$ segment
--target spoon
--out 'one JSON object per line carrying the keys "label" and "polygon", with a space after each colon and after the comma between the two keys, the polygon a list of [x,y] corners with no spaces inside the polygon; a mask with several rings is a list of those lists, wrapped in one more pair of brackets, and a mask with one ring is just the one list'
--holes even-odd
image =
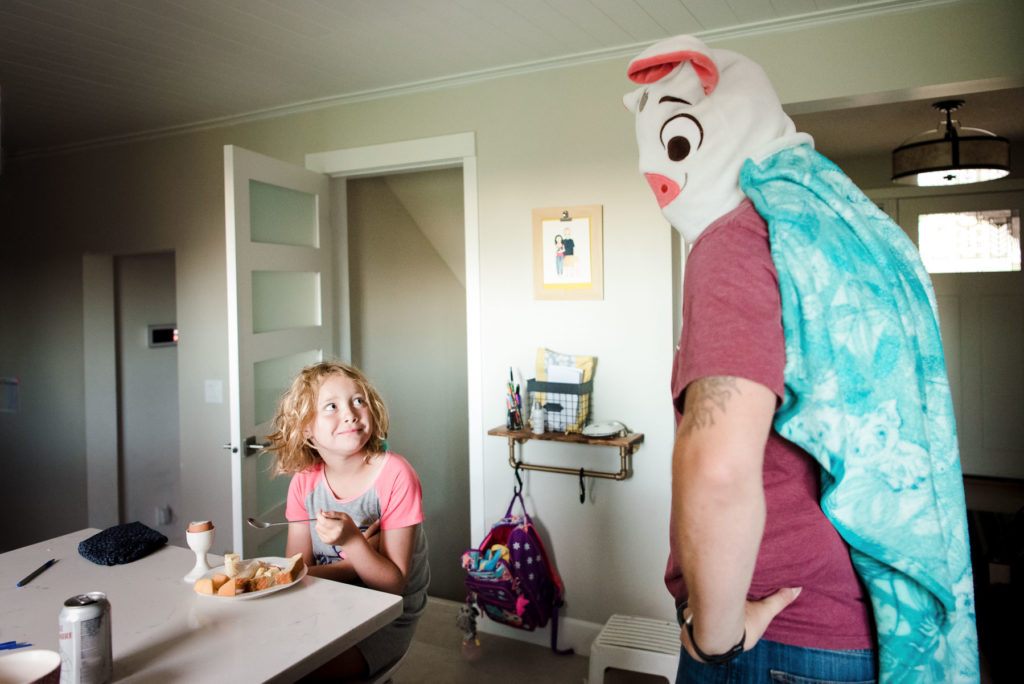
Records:
{"label": "spoon", "polygon": [[256,528],[261,528],[261,529],[276,525],[283,525],[299,523],[303,523],[316,522],[316,519],[288,521],[280,522],[264,522],[258,521],[250,517],[247,520],[248,524]]}

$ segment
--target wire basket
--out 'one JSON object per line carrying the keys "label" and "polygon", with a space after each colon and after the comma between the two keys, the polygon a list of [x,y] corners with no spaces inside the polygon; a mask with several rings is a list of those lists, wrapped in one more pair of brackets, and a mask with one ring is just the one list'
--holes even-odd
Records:
{"label": "wire basket", "polygon": [[546,410],[545,428],[550,431],[580,433],[590,416],[593,380],[582,383],[564,383],[541,381],[530,378],[527,382],[527,391],[531,408],[537,400]]}

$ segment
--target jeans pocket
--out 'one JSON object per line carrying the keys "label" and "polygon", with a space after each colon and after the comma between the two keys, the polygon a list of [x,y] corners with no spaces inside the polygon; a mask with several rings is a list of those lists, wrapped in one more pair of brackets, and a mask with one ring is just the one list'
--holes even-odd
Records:
{"label": "jeans pocket", "polygon": [[778,684],[876,684],[877,680],[873,679],[865,680],[847,680],[821,679],[796,675],[778,670],[770,670],[771,681]]}

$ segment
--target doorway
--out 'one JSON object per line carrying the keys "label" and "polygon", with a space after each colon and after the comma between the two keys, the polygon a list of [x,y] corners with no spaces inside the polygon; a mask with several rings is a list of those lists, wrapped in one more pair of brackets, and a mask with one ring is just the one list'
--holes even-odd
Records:
{"label": "doorway", "polygon": [[[1019,353],[1024,345],[1024,274],[1020,271],[992,271],[932,273],[956,422],[962,469],[965,475],[1016,480],[1024,479],[1024,425],[1019,418],[1024,412],[1024,366]],[[931,215],[946,223],[955,224],[958,214],[1004,210],[1016,216],[1016,239],[1004,237],[992,246],[991,226],[984,221],[958,238],[951,230],[946,252],[978,258],[993,246],[1015,251],[1019,270],[1020,251],[1019,216],[1024,207],[1024,193],[1017,191],[977,192],[963,191],[935,196],[898,199],[898,211],[902,227],[917,244],[919,216]]]}
{"label": "doorway", "polygon": [[432,577],[430,595],[460,601],[465,597],[464,576],[456,560],[470,544],[469,423],[468,419],[465,249],[462,169],[455,167],[347,180],[348,267],[351,355],[353,363],[364,371],[381,393],[390,412],[389,448],[406,457],[417,471],[423,488],[424,527],[429,543]]}
{"label": "doorway", "polygon": [[173,253],[157,253],[115,257],[115,305],[117,360],[117,381],[121,501],[120,519],[125,522],[140,521],[167,536],[172,544],[185,542],[175,515],[180,508],[180,477],[176,319],[175,258]]}
{"label": "doorway", "polygon": [[[344,360],[352,360],[348,242],[347,179],[430,169],[458,169],[461,174],[463,216],[465,344],[466,383],[460,393],[466,396],[469,485],[468,489],[470,530],[483,529],[482,500],[482,438],[480,352],[479,265],[475,137],[471,132],[415,140],[308,154],[305,169],[233,146],[225,146],[226,184],[231,189],[226,206],[229,246],[229,291],[234,280],[236,290],[229,294],[229,318],[232,300],[247,283],[236,275],[245,274],[253,263],[239,270],[233,245],[239,217],[245,225],[250,219],[245,209],[251,201],[245,178],[254,179],[289,188],[301,177],[319,186],[319,177],[330,178],[330,187],[307,191],[330,205],[330,212],[315,213],[317,223],[327,219],[333,227],[313,249],[320,257],[333,251],[335,263],[297,270],[325,273],[334,268],[334,286],[321,289],[323,296],[336,302],[320,308],[320,325],[307,325],[298,330],[322,332],[334,328],[334,345],[325,339],[303,349],[333,350],[333,355]],[[234,378],[230,383],[232,447],[236,454],[242,453],[242,434],[252,434],[250,425],[243,431],[240,418],[247,413],[238,402],[251,400],[253,387],[243,388]],[[233,488],[232,497],[234,538],[241,541],[245,507],[251,507],[250,487],[243,486],[247,478],[235,477],[241,469],[237,455],[233,465]],[[229,374],[237,379],[254,367],[253,359],[240,363],[241,337],[229,342]],[[242,156],[269,172],[266,178],[237,167]],[[272,350],[264,348],[258,358],[273,359]],[[446,558],[440,566],[449,565]]]}
{"label": "doorway", "polygon": [[102,529],[124,522],[139,521],[167,535],[171,543],[184,544],[184,535],[176,515],[180,507],[180,478],[177,346],[164,343],[150,348],[150,325],[165,327],[176,322],[176,274],[174,253],[165,253],[119,256],[89,253],[83,255],[83,288],[88,525]]}

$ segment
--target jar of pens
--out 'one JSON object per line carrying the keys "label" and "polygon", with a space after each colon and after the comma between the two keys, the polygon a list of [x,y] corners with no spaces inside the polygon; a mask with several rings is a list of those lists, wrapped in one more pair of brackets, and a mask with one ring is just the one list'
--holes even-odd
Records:
{"label": "jar of pens", "polygon": [[519,385],[515,383],[512,370],[510,367],[509,380],[506,391],[506,400],[507,410],[506,427],[511,430],[521,430],[524,426],[522,410],[522,405]]}

